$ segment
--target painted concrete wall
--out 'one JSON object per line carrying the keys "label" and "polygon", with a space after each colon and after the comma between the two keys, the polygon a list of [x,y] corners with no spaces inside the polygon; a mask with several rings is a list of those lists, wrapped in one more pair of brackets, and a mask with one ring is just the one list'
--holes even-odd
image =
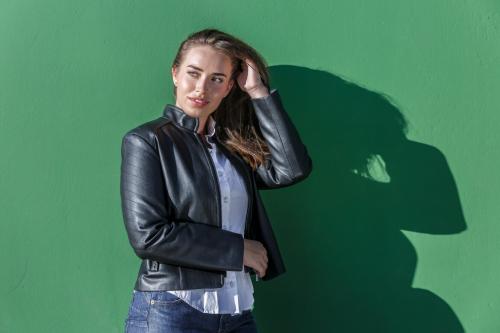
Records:
{"label": "painted concrete wall", "polygon": [[311,153],[315,167],[310,179],[291,188],[263,193],[289,272],[277,280],[256,283],[256,316],[261,332],[499,332],[499,204],[500,189],[498,135],[500,95],[500,6],[498,1],[314,1],[150,1],[4,1],[0,1],[0,202],[1,211],[0,332],[121,332],[139,262],[127,242],[119,204],[120,140],[125,131],[160,114],[165,103],[172,101],[169,67],[179,42],[192,31],[212,26],[240,36],[261,52],[269,63],[273,81]]}

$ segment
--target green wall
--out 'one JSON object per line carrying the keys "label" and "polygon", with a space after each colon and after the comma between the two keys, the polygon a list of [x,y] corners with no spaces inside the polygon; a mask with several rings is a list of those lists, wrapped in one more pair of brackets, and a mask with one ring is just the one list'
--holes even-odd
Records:
{"label": "green wall", "polygon": [[498,196],[500,191],[498,136],[500,93],[500,6],[497,0],[457,1],[277,1],[67,1],[1,0],[0,5],[0,207],[1,211],[0,332],[121,332],[139,262],[128,243],[122,221],[119,198],[120,142],[126,130],[160,115],[165,103],[172,102],[169,66],[180,41],[192,31],[213,26],[241,37],[262,53],[270,65],[273,86],[279,89],[285,104],[313,157],[314,169],[309,179],[291,188],[263,193],[289,272],[276,280],[256,283],[255,315],[261,332],[469,332],[486,333],[500,331],[499,252]]}

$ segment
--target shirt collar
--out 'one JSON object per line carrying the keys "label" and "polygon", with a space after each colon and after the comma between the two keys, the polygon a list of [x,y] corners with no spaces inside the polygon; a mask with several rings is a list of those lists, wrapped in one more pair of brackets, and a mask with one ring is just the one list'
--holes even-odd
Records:
{"label": "shirt collar", "polygon": [[213,137],[213,136],[215,133],[215,126],[216,122],[212,116],[213,115],[209,115],[206,126],[206,132],[205,136],[209,137]]}
{"label": "shirt collar", "polygon": [[211,114],[208,118],[207,121],[205,131],[205,137],[209,145],[213,148],[215,144],[215,125],[216,123]]}

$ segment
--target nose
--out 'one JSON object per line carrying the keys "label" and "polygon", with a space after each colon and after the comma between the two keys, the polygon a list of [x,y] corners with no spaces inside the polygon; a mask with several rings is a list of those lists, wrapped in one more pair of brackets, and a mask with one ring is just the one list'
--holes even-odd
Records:
{"label": "nose", "polygon": [[208,78],[204,77],[200,77],[197,81],[196,84],[196,88],[195,86],[196,92],[197,92],[201,94],[205,94],[207,89]]}

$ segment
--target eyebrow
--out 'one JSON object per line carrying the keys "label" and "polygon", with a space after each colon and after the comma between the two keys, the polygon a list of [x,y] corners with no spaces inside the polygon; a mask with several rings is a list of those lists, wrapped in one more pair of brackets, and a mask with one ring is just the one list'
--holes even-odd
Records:
{"label": "eyebrow", "polygon": [[[200,71],[203,72],[203,70],[201,68],[197,67],[194,65],[189,65],[186,67],[190,67],[192,68]],[[227,77],[224,73],[212,73],[215,75]]]}

